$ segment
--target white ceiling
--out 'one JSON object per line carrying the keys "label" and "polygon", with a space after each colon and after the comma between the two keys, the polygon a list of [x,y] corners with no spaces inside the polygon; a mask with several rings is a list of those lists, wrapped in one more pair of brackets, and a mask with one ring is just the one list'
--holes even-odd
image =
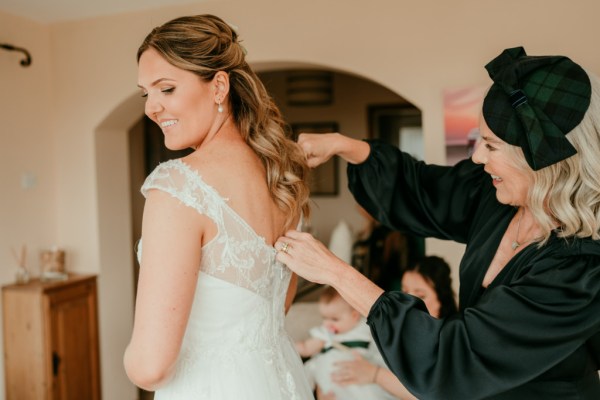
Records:
{"label": "white ceiling", "polygon": [[172,5],[188,4],[201,2],[203,0],[88,0],[0,0],[0,10],[12,14],[20,16],[43,23],[50,23],[70,20],[74,20],[133,11],[138,11]]}

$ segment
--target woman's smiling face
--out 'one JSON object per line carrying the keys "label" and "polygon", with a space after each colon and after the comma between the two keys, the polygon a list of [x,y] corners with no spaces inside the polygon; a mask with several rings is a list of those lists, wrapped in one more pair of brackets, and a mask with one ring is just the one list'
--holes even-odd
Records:
{"label": "woman's smiling face", "polygon": [[138,84],[146,98],[145,113],[149,118],[159,125],[165,136],[165,146],[172,150],[179,150],[191,147],[195,148],[199,146],[205,138],[215,118],[217,111],[214,86],[211,82],[203,82],[200,77],[193,73],[176,67],[167,62],[156,50],[150,48],[141,55],[138,67]]}
{"label": "woman's smiling face", "polygon": [[480,138],[477,143],[472,157],[473,162],[484,165],[484,169],[492,178],[494,187],[496,188],[496,196],[499,202],[508,205],[521,206],[526,205],[529,189],[533,183],[533,178],[532,171],[528,171],[525,166],[521,167],[518,163],[509,144],[503,141],[494,134],[489,128],[485,122],[484,118],[481,118],[480,129]]}

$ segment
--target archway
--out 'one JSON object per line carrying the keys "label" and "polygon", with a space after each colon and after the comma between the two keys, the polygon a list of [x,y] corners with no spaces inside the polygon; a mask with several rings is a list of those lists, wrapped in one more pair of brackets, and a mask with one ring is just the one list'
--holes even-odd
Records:
{"label": "archway", "polygon": [[[134,222],[132,222],[132,192],[138,192],[142,182],[132,180],[130,170],[129,132],[143,116],[143,102],[138,93],[131,93],[107,114],[95,131],[95,146],[97,189],[97,214],[99,230],[99,256],[101,268],[99,289],[102,365],[120,365],[123,352],[128,342],[133,322],[134,282],[134,249],[131,244]],[[385,89],[386,93],[377,103],[393,103],[398,101],[401,97],[368,77],[349,71],[339,71],[325,65],[317,65],[298,62],[260,62],[252,66],[261,73],[295,69],[314,68],[330,70],[356,80],[367,82]],[[333,208],[338,212],[352,213],[356,214],[356,210],[350,202],[346,209],[335,206],[336,201],[353,201],[345,189],[345,175],[340,174],[339,197],[323,197],[318,200],[323,215]],[[366,111],[363,103],[358,114],[356,108],[350,111],[353,116],[350,121],[340,124],[340,130],[364,136],[368,131]],[[113,382],[126,379],[120,371],[103,368],[102,373],[103,382]],[[334,224],[330,223],[326,228],[322,228],[321,235],[326,241]],[[359,221],[360,215],[353,220]],[[344,165],[339,165],[341,171]],[[357,228],[361,222],[356,222]],[[324,111],[331,113],[331,109]],[[132,394],[136,390],[132,387]]]}
{"label": "archway", "polygon": [[130,191],[131,183],[129,177],[128,132],[143,113],[143,101],[138,94],[132,94],[112,109],[95,130],[95,150],[97,193],[97,212],[99,235],[98,253],[101,269],[99,276],[99,304],[101,365],[102,369],[101,373],[103,386],[118,384],[121,387],[130,387],[132,392],[126,397],[135,398],[135,388],[127,379],[120,369],[110,367],[122,364],[122,357],[130,336],[133,322],[133,250],[130,244],[131,228]]}

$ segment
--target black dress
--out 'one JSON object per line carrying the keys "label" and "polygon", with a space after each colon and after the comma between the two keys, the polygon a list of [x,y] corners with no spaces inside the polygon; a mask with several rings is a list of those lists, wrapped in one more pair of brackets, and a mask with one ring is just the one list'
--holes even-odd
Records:
{"label": "black dress", "polygon": [[422,300],[400,292],[385,292],[371,308],[368,319],[375,340],[387,364],[409,390],[421,399],[465,400],[478,399],[559,399],[600,400],[600,380],[597,372],[600,362],[600,242],[589,239],[562,239],[553,235],[541,249],[535,244],[529,245],[511,259],[487,288],[482,289],[482,281],[516,208],[498,203],[490,176],[470,160],[465,160],[453,167],[428,165],[415,160],[391,146],[373,142],[369,158],[362,164],[348,166],[349,186],[357,201],[379,221],[395,229],[420,236],[452,240],[467,244],[460,266],[459,315],[439,320],[429,316]]}

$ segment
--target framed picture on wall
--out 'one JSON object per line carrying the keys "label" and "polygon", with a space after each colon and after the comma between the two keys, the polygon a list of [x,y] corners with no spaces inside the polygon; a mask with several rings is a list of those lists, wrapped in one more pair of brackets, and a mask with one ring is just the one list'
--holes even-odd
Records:
{"label": "framed picture on wall", "polygon": [[[311,196],[336,196],[339,194],[338,183],[339,180],[338,163],[339,165],[338,156],[334,156],[327,162],[311,170],[311,180],[310,184]],[[292,134],[295,141],[300,133],[329,133],[338,131],[338,124],[334,122],[307,122],[305,123],[295,123],[291,124]]]}

